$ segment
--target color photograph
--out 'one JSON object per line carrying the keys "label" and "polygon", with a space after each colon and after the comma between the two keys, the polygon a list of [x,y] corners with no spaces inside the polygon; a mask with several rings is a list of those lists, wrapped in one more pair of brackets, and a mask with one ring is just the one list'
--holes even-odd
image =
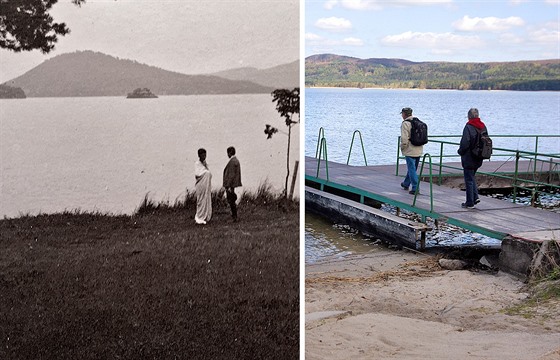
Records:
{"label": "color photograph", "polygon": [[560,267],[560,35],[559,1],[423,1],[330,0],[305,2],[305,60],[304,119],[305,214],[304,235],[305,257],[305,359],[517,359],[548,360],[560,358]]}

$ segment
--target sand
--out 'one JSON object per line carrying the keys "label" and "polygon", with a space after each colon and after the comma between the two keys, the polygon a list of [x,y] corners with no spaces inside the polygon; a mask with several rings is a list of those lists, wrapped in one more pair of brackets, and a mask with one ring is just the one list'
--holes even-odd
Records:
{"label": "sand", "polygon": [[349,256],[344,259],[313,264],[306,267],[305,311],[305,359],[494,359],[545,360],[560,359],[560,304],[556,302],[530,308],[527,315],[509,315],[504,311],[520,304],[528,297],[526,284],[507,274],[486,271],[464,270],[442,270],[433,257],[405,251],[395,251],[374,254]]}

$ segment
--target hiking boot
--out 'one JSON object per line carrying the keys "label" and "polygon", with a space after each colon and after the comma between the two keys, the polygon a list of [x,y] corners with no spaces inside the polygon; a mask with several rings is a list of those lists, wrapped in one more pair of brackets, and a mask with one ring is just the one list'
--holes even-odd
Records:
{"label": "hiking boot", "polygon": [[467,205],[466,203],[462,203],[461,206],[462,208],[473,209],[474,207],[474,205]]}
{"label": "hiking boot", "polygon": [[408,191],[409,187],[408,186],[404,186],[404,185],[402,182],[400,185],[403,190]]}

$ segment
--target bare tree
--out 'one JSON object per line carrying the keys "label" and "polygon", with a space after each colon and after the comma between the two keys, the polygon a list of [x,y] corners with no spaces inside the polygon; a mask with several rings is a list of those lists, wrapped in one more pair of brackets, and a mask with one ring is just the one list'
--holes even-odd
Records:
{"label": "bare tree", "polygon": [[[285,118],[285,123],[288,128],[287,159],[287,172],[285,182],[284,196],[288,197],[288,183],[290,172],[290,153],[291,131],[292,127],[299,122],[300,104],[300,88],[298,87],[292,90],[284,89],[280,89],[274,90],[271,94],[273,98],[272,102],[276,102],[276,109],[281,116]],[[267,124],[264,131],[268,139],[272,138],[272,135],[278,132],[278,129],[268,124]],[[293,119],[297,115],[297,121]]]}

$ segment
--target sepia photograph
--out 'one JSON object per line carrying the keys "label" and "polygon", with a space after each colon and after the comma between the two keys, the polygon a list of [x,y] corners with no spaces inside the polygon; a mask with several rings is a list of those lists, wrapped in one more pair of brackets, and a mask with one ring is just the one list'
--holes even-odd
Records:
{"label": "sepia photograph", "polygon": [[560,112],[560,3],[556,1],[473,1],[451,0],[424,1],[331,0],[304,2],[305,62],[305,161],[305,230],[305,360],[372,359],[462,359],[545,360],[560,359]]}
{"label": "sepia photograph", "polygon": [[0,0],[0,359],[298,359],[300,354],[300,131],[300,4],[299,0],[179,1],[129,0]]}

